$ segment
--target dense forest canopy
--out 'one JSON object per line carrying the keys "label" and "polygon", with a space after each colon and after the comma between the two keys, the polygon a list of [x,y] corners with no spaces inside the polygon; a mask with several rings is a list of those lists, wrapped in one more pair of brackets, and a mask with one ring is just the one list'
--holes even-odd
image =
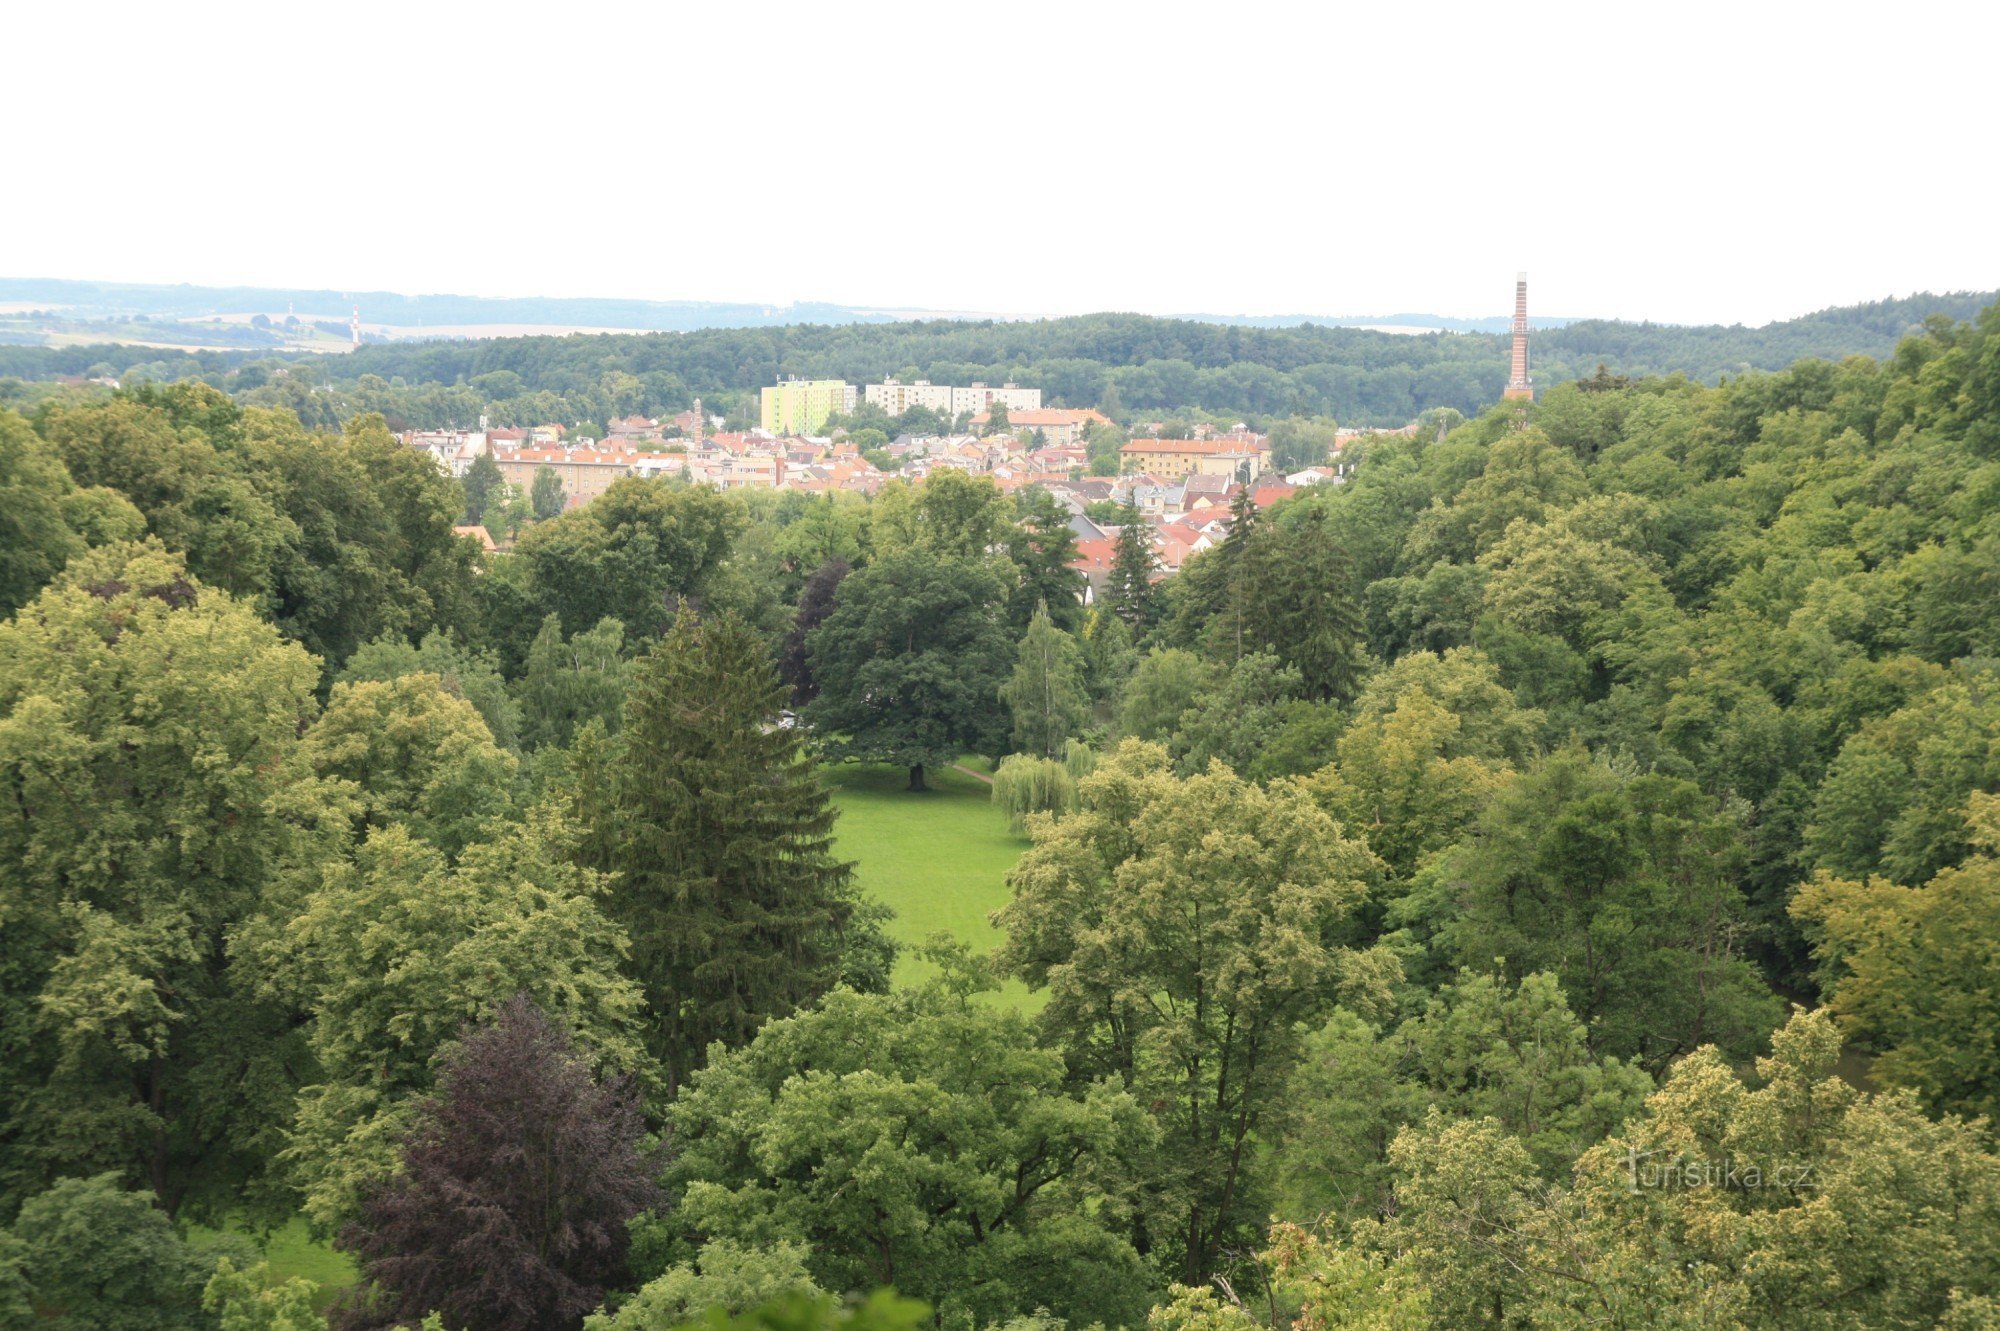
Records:
{"label": "dense forest canopy", "polygon": [[[1160,582],[1129,522],[1103,595],[1086,605],[1066,514],[1046,492],[947,469],[871,497],[732,491],[630,476],[492,554],[453,534],[469,495],[364,412],[334,432],[190,381],[0,411],[0,1277],[6,1325],[320,1329],[313,1289],[187,1227],[309,1224],[361,1263],[336,1326],[661,1331],[702,1316],[753,1331],[987,1331],[1626,1327],[1972,1331],[2000,1325],[2000,1055],[2000,304],[1964,324],[1936,318],[1889,351],[1728,377],[1590,375],[1437,430],[1356,444],[1351,476],[1260,507],[1239,491],[1227,537]],[[833,763],[892,764],[920,803],[927,768],[996,759],[995,798],[1023,829],[993,930],[927,942],[919,980],[897,984],[891,923],[838,851]],[[597,384],[596,347],[692,347],[690,338],[413,348],[447,374],[559,375],[558,362],[497,370],[476,357],[577,352]],[[1140,349],[1227,360],[1210,337],[1275,354],[1318,336],[1165,326]],[[941,349],[1037,331],[926,326]],[[1106,319],[1067,349],[1144,329]],[[842,1302],[889,1286],[923,1303]]]}
{"label": "dense forest canopy", "polygon": [[[1290,415],[1330,416],[1347,425],[1397,426],[1440,406],[1470,415],[1498,397],[1508,375],[1508,339],[1483,333],[1404,335],[1323,326],[1251,327],[1125,314],[1098,314],[1042,321],[953,321],[709,329],[679,334],[611,334],[367,345],[346,356],[277,362],[220,352],[177,353],[130,347],[0,348],[0,375],[35,380],[90,373],[163,379],[197,376],[251,401],[290,407],[311,423],[332,424],[373,410],[412,427],[472,426],[482,413],[506,424],[601,422],[616,414],[678,412],[696,397],[721,410],[786,375],[870,383],[890,374],[948,383],[1013,381],[1042,389],[1049,405],[1109,407],[1111,415],[1198,410],[1259,420]],[[1918,295],[1827,311],[1758,328],[1640,324],[1593,320],[1536,332],[1532,345],[1533,372],[1543,388],[1595,374],[1600,364],[1616,376],[1680,373],[1702,383],[1755,370],[1777,371],[1804,357],[1883,356],[1929,316],[1969,319],[1992,294]]]}

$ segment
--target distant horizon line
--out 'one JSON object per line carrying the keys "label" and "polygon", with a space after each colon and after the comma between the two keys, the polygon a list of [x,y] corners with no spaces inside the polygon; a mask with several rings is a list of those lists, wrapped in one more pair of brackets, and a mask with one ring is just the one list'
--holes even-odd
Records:
{"label": "distant horizon line", "polygon": [[[88,294],[100,293],[107,302],[96,318],[122,312],[115,301],[119,293],[136,294],[243,297],[259,295],[296,304],[299,298],[332,300],[340,308],[304,311],[300,317],[348,319],[355,304],[377,303],[375,318],[362,311],[363,325],[406,330],[430,326],[410,311],[378,308],[385,301],[407,306],[429,302],[491,307],[488,319],[440,316],[431,321],[441,326],[528,325],[571,327],[597,321],[554,317],[555,311],[541,310],[542,319],[521,317],[532,307],[558,305],[597,307],[598,315],[629,319],[651,310],[689,315],[727,311],[781,325],[794,313],[846,315],[853,321],[1043,322],[1121,314],[1215,324],[1283,327],[1312,324],[1361,330],[1507,333],[1512,318],[1508,314],[1460,315],[1411,310],[1378,313],[1316,314],[1291,311],[1271,314],[1185,310],[1162,313],[1110,307],[1070,313],[937,308],[889,303],[860,304],[814,299],[788,301],[663,299],[631,296],[469,295],[445,291],[412,293],[378,289],[183,282],[134,282],[92,278],[0,276],[0,301],[16,306],[33,301],[79,309],[78,318],[90,319]],[[1917,291],[1831,305],[1758,324],[1712,320],[1705,323],[1618,315],[1530,315],[1531,328],[1554,329],[1581,322],[1597,321],[1684,328],[1719,327],[1762,328],[1806,318],[1821,312],[1928,295],[1942,297],[1987,294],[1970,289],[1963,292]],[[278,309],[240,308],[242,301],[211,301],[198,308],[137,310],[181,320],[278,313]],[[597,324],[606,331],[636,332],[694,332],[687,324],[641,322]],[[26,311],[0,311],[0,317],[19,317]]]}

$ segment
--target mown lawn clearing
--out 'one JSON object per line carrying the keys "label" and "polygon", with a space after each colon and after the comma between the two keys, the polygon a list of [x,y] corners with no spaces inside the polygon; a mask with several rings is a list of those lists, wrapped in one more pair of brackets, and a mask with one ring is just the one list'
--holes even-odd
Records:
{"label": "mown lawn clearing", "polygon": [[[990,786],[971,774],[947,768],[927,772],[930,791],[909,792],[905,768],[845,763],[826,768],[827,780],[841,813],[836,828],[837,852],[854,863],[862,890],[897,913],[889,932],[904,947],[894,974],[897,984],[915,983],[935,970],[913,952],[933,932],[947,932],[983,952],[1000,941],[987,916],[1009,900],[1004,877],[1029,843],[1009,831],[1005,815],[990,802]],[[1041,1002],[1015,981],[1004,989],[1004,1000],[1032,1011]]]}

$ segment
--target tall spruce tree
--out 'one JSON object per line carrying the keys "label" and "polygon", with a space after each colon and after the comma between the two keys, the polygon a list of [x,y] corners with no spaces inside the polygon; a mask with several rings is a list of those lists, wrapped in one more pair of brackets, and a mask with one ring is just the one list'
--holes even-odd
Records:
{"label": "tall spruce tree", "polygon": [[1188,560],[1176,579],[1173,617],[1163,630],[1170,645],[1203,651],[1232,662],[1259,649],[1248,631],[1257,540],[1264,530],[1248,485],[1239,487],[1231,503],[1231,524],[1226,538],[1217,546]]}
{"label": "tall spruce tree", "polygon": [[1265,527],[1250,541],[1236,579],[1252,650],[1268,650],[1299,672],[1310,698],[1343,700],[1353,695],[1366,661],[1362,646],[1363,628],[1352,563],[1330,526],[1324,505],[1311,505],[1286,522]]}
{"label": "tall spruce tree", "polygon": [[1114,545],[1114,559],[1105,596],[1109,608],[1127,625],[1136,640],[1142,637],[1159,619],[1159,597],[1152,580],[1156,559],[1144,521],[1136,509],[1129,509],[1125,516]]}
{"label": "tall spruce tree", "polygon": [[609,907],[631,935],[631,970],[647,996],[647,1042],[675,1087],[683,1082],[713,1040],[739,1047],[764,1023],[817,998],[842,979],[881,974],[884,943],[871,913],[859,902],[850,869],[832,855],[833,808],[803,747],[802,732],[778,724],[789,697],[755,631],[731,614],[706,621],[684,606],[667,635],[635,667],[605,801],[580,800],[592,828],[588,854],[618,876]]}

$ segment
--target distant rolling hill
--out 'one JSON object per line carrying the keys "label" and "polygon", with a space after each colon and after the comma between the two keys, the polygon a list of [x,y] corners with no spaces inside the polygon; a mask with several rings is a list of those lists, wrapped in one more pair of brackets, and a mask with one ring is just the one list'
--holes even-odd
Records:
{"label": "distant rolling hill", "polygon": [[[1301,319],[1280,325],[1111,313],[1038,320],[950,317],[896,320],[845,307],[797,307],[781,312],[746,306],[576,301],[490,301],[453,297],[386,297],[433,319],[511,319],[482,336],[415,339],[374,334],[366,346],[349,348],[345,325],[298,301],[323,301],[331,292],[291,292],[298,324],[251,326],[243,310],[289,293],[201,288],[212,306],[233,305],[223,322],[179,322],[165,310],[192,308],[196,288],[132,288],[0,281],[0,308],[43,334],[43,345],[0,344],[0,377],[47,381],[71,376],[168,379],[197,374],[222,387],[248,392],[276,376],[290,383],[403,385],[382,408],[413,424],[462,423],[489,410],[569,421],[601,421],[609,410],[592,389],[613,372],[639,384],[633,404],[649,412],[678,410],[696,395],[711,403],[746,401],[757,388],[789,375],[863,382],[910,371],[939,383],[1014,381],[1043,390],[1052,405],[1107,405],[1130,414],[1196,409],[1251,420],[1294,414],[1330,415],[1347,424],[1399,425],[1432,406],[1475,412],[1498,398],[1508,374],[1508,338],[1496,331],[1410,333]],[[1757,327],[1582,320],[1536,330],[1531,351],[1538,388],[1593,374],[1600,364],[1621,375],[1682,373],[1701,382],[1818,357],[1887,356],[1906,333],[1933,315],[1968,320],[1997,299],[1992,291],[1919,295],[1830,309]],[[765,322],[664,332],[619,331],[609,320],[665,309],[691,320],[722,318],[727,310]],[[110,319],[114,296],[131,290],[151,294],[153,312],[124,315],[122,346],[92,335],[88,310]],[[21,316],[22,307],[83,286],[95,292],[61,318]],[[595,335],[554,337],[540,320],[560,317]],[[232,326],[259,340],[240,346],[218,345]],[[285,400],[305,412],[326,404]],[[279,363],[310,367],[299,377]]]}

